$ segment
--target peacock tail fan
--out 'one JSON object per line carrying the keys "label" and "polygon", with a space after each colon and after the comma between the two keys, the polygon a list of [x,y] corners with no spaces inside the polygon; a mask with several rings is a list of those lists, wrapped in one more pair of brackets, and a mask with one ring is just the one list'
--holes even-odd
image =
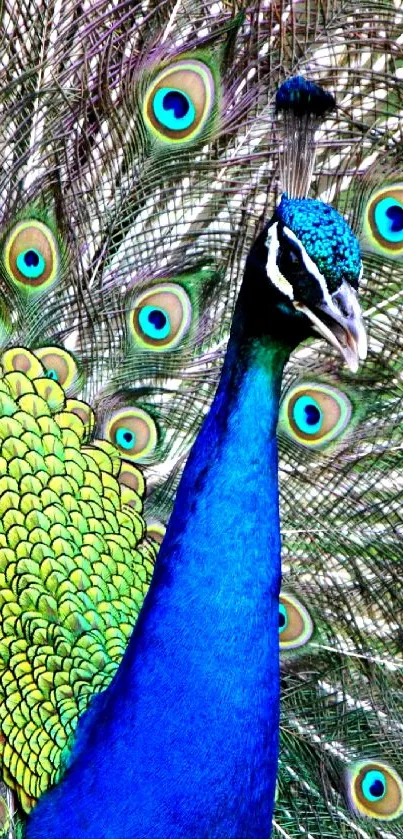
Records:
{"label": "peacock tail fan", "polygon": [[[340,369],[335,353],[322,342],[297,350],[287,367],[279,421],[280,478],[284,572],[279,617],[282,676],[281,752],[274,837],[403,837],[402,554],[402,289],[403,195],[401,51],[403,15],[398,0],[294,2],[147,2],[134,4],[7,0],[1,6],[0,243],[1,448],[0,546],[1,576],[0,712],[2,776],[26,811],[63,770],[79,715],[115,674],[143,599],[185,460],[216,389],[246,253],[280,196],[278,153],[293,127],[276,124],[275,94],[281,81],[297,74],[313,79],[334,95],[337,105],[318,129],[312,193],[341,210],[361,239],[364,269],[361,293],[369,336],[369,357],[357,377]],[[4,829],[9,836],[9,815],[4,807]],[[149,537],[141,514],[143,493]]]}

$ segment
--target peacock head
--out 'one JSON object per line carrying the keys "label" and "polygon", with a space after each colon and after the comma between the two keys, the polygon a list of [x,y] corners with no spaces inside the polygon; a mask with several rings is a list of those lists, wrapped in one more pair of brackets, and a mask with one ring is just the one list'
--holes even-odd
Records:
{"label": "peacock head", "polygon": [[336,348],[352,371],[356,372],[360,361],[366,358],[367,342],[357,292],[362,273],[360,247],[357,239],[342,216],[334,209],[321,201],[307,198],[289,198],[284,194],[266,231],[265,245],[267,249],[266,274],[276,294],[277,309],[291,317],[299,340],[318,333]]}

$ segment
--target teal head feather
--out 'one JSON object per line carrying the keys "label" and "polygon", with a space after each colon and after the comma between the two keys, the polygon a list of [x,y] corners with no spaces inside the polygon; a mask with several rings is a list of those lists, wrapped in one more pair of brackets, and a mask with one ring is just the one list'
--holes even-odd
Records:
{"label": "teal head feather", "polygon": [[332,207],[318,200],[299,198],[289,198],[284,193],[275,215],[283,225],[291,230],[320,273],[325,277],[329,292],[333,293],[345,281],[357,290],[362,273],[362,262],[359,241],[343,217]]}

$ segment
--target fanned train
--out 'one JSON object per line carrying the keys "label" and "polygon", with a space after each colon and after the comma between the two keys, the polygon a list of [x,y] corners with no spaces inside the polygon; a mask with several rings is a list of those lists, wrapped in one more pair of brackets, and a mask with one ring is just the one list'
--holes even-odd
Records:
{"label": "fanned train", "polygon": [[[403,267],[403,11],[400,0],[260,2],[185,0],[139,3],[5,0],[1,8],[0,255],[0,763],[4,789],[0,807],[4,839],[168,839],[251,839],[300,837],[403,838],[403,552],[402,546],[403,499]],[[280,507],[282,577],[280,586],[278,503]],[[369,342],[366,356],[360,306]]]}

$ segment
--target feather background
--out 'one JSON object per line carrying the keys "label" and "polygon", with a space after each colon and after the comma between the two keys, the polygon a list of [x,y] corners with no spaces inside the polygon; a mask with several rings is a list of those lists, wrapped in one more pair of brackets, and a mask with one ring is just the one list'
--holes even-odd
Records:
{"label": "feather background", "polygon": [[[364,260],[362,300],[369,337],[369,358],[357,377],[341,369],[334,352],[319,342],[296,352],[288,367],[279,432],[284,577],[283,591],[298,598],[310,613],[314,630],[305,646],[283,652],[281,758],[274,837],[403,837],[402,819],[390,823],[362,817],[349,807],[347,767],[363,759],[389,762],[402,777],[402,505],[403,483],[402,414],[402,256],[372,243],[365,220],[367,203],[380,188],[402,183],[403,11],[399,0],[357,3],[341,0],[278,2],[117,2],[4,1],[1,8],[0,165],[1,234],[3,246],[15,222],[33,216],[55,229],[62,253],[58,283],[35,295],[10,282],[2,265],[0,283],[3,346],[61,344],[79,358],[82,397],[93,405],[97,418],[96,437],[108,437],[113,415],[125,408],[146,410],[156,428],[156,445],[140,460],[147,482],[146,514],[151,528],[166,524],[185,459],[216,388],[246,254],[280,194],[278,150],[283,139],[274,114],[274,93],[284,78],[301,73],[335,93],[337,109],[320,128],[312,194],[340,209],[360,236]],[[182,58],[207,62],[213,78],[212,105],[196,139],[174,145],[160,140],[144,120],[144,98],[159,70]],[[130,316],[149,287],[179,283],[191,304],[180,342],[169,352],[155,352],[133,340]],[[343,393],[351,410],[348,422],[331,440],[313,448],[297,438],[286,422],[287,405],[297,387],[319,386]]]}

